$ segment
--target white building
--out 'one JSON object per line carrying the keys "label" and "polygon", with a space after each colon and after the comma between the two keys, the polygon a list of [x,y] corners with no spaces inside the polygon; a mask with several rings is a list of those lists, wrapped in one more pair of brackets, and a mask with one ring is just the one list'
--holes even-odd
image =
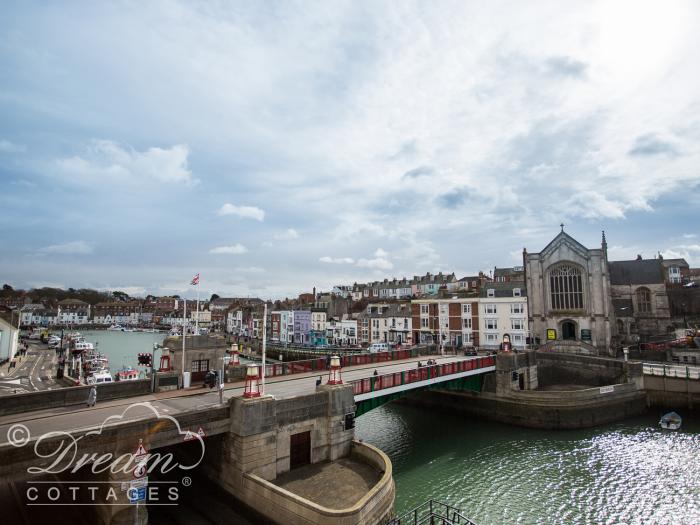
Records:
{"label": "white building", "polygon": [[349,319],[338,320],[333,318],[326,323],[326,336],[328,344],[334,346],[343,346],[356,345],[358,341],[358,327],[357,320]]}
{"label": "white building", "polygon": [[524,282],[515,281],[502,283],[488,283],[482,293],[479,302],[479,325],[480,338],[479,347],[487,349],[497,349],[501,343],[505,334],[509,334],[512,345],[517,349],[524,349],[526,345],[526,340],[529,335],[528,325],[527,300]]}
{"label": "white building", "polygon": [[7,312],[0,316],[0,362],[12,359],[17,352],[19,329],[17,325],[19,318],[19,311],[14,312]]}

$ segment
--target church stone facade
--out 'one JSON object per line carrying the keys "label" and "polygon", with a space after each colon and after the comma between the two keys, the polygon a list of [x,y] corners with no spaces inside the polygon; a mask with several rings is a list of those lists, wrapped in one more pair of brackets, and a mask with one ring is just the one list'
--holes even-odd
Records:
{"label": "church stone facade", "polygon": [[561,231],[540,253],[523,252],[528,302],[528,320],[531,337],[540,339],[541,343],[552,341],[576,341],[589,344],[596,348],[599,354],[606,355],[611,353],[611,344],[616,333],[616,325],[611,296],[611,287],[608,267],[606,239],[603,233],[601,248],[587,249],[565,232]]}

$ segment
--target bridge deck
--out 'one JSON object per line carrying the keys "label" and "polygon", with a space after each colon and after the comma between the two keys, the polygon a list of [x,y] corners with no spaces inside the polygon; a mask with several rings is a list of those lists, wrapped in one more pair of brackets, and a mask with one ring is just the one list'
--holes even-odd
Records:
{"label": "bridge deck", "polygon": [[[204,412],[208,409],[220,407],[218,392],[199,389],[194,390],[190,389],[173,393],[154,394],[100,403],[98,389],[98,405],[92,408],[83,408],[69,407],[7,416],[0,418],[0,445],[8,443],[8,430],[15,424],[22,424],[30,431],[33,438],[48,432],[62,431],[71,433],[96,428],[103,424],[110,416],[117,417],[123,414],[125,409],[133,404],[149,402],[161,415],[177,417],[181,413]],[[266,393],[283,398],[314,392],[317,378],[322,375],[325,383],[327,372],[275,378],[267,382]],[[377,369],[381,374],[394,373],[414,369],[418,361],[425,362],[426,357],[397,361],[349,367],[343,370],[343,380],[347,382],[368,377]],[[137,407],[124,414],[122,421],[127,422],[154,417],[154,413],[145,407]],[[243,394],[243,383],[228,387],[224,393],[224,401]],[[448,363],[472,359],[473,357],[436,357],[437,363]]]}

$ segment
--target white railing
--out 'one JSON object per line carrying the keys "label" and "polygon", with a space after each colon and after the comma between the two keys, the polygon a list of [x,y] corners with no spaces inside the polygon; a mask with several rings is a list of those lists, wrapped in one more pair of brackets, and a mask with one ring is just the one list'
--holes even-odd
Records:
{"label": "white railing", "polygon": [[685,379],[700,379],[700,367],[696,366],[673,365],[667,364],[661,364],[643,363],[643,374],[649,375],[680,378]]}

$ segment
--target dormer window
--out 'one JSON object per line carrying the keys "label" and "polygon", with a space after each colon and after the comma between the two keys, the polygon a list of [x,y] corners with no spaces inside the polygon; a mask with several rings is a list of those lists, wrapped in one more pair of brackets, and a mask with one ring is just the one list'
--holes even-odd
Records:
{"label": "dormer window", "polygon": [[487,289],[487,297],[495,297],[495,289]]}
{"label": "dormer window", "polygon": [[519,288],[514,288],[513,291],[513,296],[516,297],[521,297],[521,289]]}

